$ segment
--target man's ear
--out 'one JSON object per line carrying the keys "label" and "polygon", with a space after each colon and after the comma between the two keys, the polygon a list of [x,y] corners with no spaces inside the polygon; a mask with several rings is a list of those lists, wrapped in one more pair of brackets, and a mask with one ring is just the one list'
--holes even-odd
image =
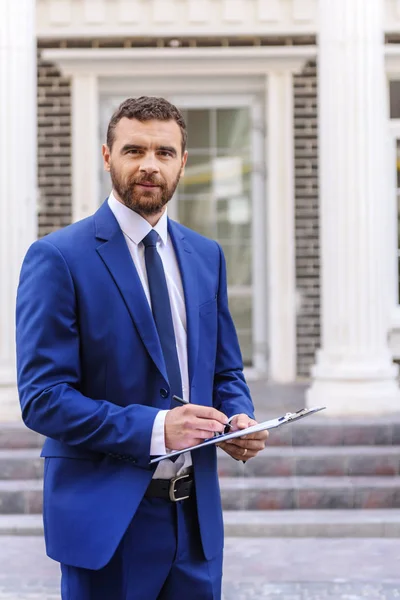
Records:
{"label": "man's ear", "polygon": [[188,152],[186,150],[183,155],[182,162],[181,173],[181,177],[184,176],[185,172],[185,168],[187,161],[188,156]]}
{"label": "man's ear", "polygon": [[105,144],[102,145],[102,150],[103,162],[104,170],[109,172],[110,170],[110,155],[111,153],[107,145]]}

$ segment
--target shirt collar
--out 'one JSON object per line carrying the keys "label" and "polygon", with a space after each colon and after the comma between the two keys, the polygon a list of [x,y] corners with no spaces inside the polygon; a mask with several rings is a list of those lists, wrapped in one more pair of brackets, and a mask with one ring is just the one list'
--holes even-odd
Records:
{"label": "shirt collar", "polygon": [[162,216],[154,228],[140,215],[127,207],[116,199],[112,191],[108,199],[108,204],[124,234],[128,236],[137,246],[149,232],[153,229],[157,232],[163,244],[166,245],[168,240],[168,231],[167,210],[165,210]]}

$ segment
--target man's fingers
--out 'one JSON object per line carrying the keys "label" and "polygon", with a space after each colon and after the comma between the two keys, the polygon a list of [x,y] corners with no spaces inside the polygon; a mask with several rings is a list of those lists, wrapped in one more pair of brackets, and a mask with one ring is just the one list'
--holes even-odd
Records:
{"label": "man's fingers", "polygon": [[244,429],[248,427],[252,424],[252,420],[246,415],[242,414],[240,414],[233,420],[233,424],[235,429]]}
{"label": "man's fingers", "polygon": [[214,420],[224,425],[228,422],[227,416],[223,413],[212,407],[207,407],[194,404],[188,404],[183,407],[179,407],[173,410],[181,410],[190,415],[193,415],[200,419]]}
{"label": "man's fingers", "polygon": [[264,441],[260,440],[252,440],[236,438],[231,440],[226,443],[230,446],[235,446],[241,449],[247,449],[248,451],[253,450],[257,452],[262,450],[266,447]]}
{"label": "man's fingers", "polygon": [[249,459],[255,457],[258,453],[258,451],[248,450],[245,452],[243,448],[236,447],[225,442],[218,445],[233,458],[237,460],[247,461]]}
{"label": "man's fingers", "polygon": [[266,430],[263,431],[251,434],[245,436],[244,435],[242,439],[251,440],[266,440],[269,436],[269,432]]}
{"label": "man's fingers", "polygon": [[190,429],[200,430],[208,432],[208,437],[212,436],[214,432],[223,433],[225,425],[220,423],[219,421],[207,419],[195,418],[188,425]]}

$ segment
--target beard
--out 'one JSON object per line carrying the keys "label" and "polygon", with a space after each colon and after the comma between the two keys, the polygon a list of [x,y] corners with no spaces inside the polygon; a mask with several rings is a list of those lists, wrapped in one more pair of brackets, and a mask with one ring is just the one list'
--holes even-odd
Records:
{"label": "beard", "polygon": [[[129,180],[125,184],[115,169],[110,164],[110,175],[114,189],[125,206],[143,216],[149,216],[158,214],[171,199],[173,197],[181,176],[181,172],[179,172],[175,180],[169,185],[159,177],[153,176],[138,176]],[[155,188],[149,188],[148,191],[136,187],[141,184],[146,184],[159,186]]]}

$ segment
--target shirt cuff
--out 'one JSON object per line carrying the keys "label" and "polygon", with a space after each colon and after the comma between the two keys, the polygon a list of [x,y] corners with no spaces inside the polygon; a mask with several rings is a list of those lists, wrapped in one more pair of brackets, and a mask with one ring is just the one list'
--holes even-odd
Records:
{"label": "shirt cuff", "polygon": [[160,410],[157,414],[153,424],[152,437],[151,435],[150,456],[158,456],[166,454],[168,452],[165,446],[165,428],[164,430],[166,414],[170,411],[166,410]]}

